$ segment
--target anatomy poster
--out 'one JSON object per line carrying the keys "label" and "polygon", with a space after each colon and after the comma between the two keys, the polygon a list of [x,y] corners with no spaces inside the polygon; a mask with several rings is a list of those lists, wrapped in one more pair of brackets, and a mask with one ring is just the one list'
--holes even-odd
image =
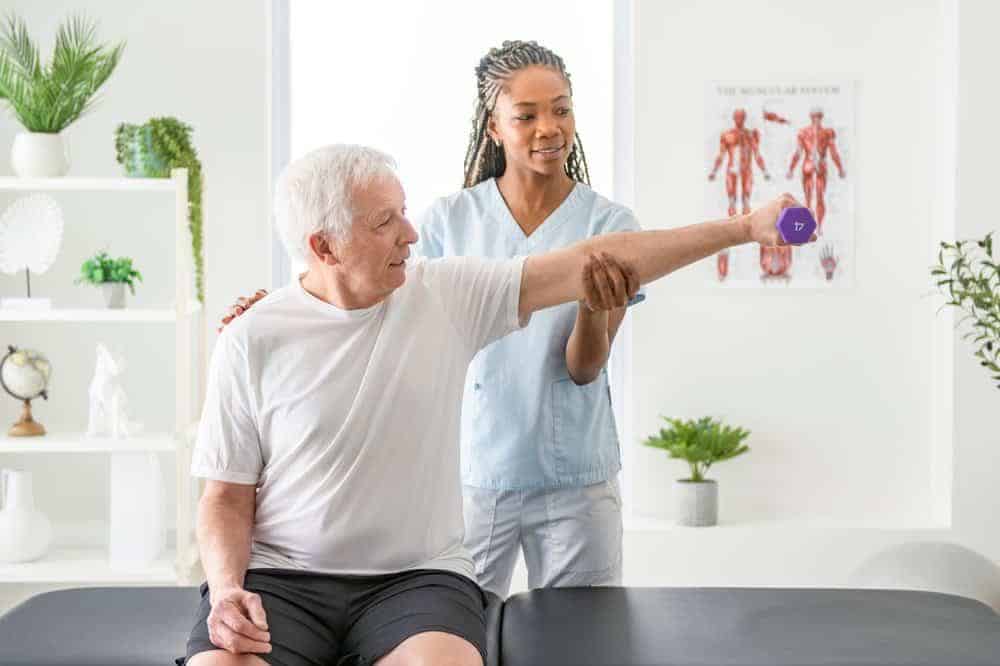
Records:
{"label": "anatomy poster", "polygon": [[826,288],[847,287],[853,285],[854,247],[853,175],[856,171],[854,137],[855,88],[853,83],[806,83],[712,83],[707,87],[704,151],[705,212],[707,219],[717,219],[745,213],[787,191],[809,208],[818,224],[818,242],[800,247],[762,248],[752,243],[720,253],[706,262],[711,281],[724,286],[770,288],[795,287]]}

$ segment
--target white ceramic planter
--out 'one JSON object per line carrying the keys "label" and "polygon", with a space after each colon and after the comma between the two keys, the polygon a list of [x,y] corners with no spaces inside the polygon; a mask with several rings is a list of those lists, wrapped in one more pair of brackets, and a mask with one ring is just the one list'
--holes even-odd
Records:
{"label": "white ceramic planter", "polygon": [[677,480],[674,485],[675,509],[675,516],[677,524],[684,526],[700,527],[717,525],[718,520],[718,487],[716,481],[708,480],[701,482],[694,482],[686,480]]}
{"label": "white ceramic planter", "polygon": [[14,139],[11,156],[11,162],[14,173],[21,177],[57,177],[64,176],[69,168],[69,158],[68,149],[62,135],[58,134],[27,132],[20,132]]}
{"label": "white ceramic planter", "polygon": [[30,472],[10,470],[0,470],[0,485],[3,489],[3,503],[0,509],[0,562],[18,563],[34,561],[45,555],[51,543],[52,533],[50,520],[35,508],[33,495],[32,478]]}
{"label": "white ceramic planter", "polygon": [[125,308],[125,283],[118,282],[116,283],[103,283],[101,286],[106,306],[110,309],[121,309]]}

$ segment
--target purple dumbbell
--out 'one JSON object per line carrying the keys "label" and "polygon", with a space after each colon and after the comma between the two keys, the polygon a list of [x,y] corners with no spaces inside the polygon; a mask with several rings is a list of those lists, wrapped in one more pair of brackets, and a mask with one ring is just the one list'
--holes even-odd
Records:
{"label": "purple dumbbell", "polygon": [[784,241],[789,244],[802,244],[808,242],[816,229],[817,224],[808,208],[804,207],[790,207],[783,210],[779,216],[777,223],[777,228]]}

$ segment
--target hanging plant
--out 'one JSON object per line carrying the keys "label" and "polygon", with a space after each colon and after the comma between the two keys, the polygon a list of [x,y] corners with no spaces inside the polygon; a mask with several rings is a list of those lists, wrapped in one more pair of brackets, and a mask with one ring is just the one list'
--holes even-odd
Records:
{"label": "hanging plant", "polygon": [[173,168],[186,168],[188,175],[188,217],[191,236],[197,299],[204,304],[204,270],[202,212],[202,168],[192,141],[192,128],[173,117],[152,118],[142,125],[120,123],[115,134],[116,160],[124,167],[127,175],[132,177],[167,178]]}

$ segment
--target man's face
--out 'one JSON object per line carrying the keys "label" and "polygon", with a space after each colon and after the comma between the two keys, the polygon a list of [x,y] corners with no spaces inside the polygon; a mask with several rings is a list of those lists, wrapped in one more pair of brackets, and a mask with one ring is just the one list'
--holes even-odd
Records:
{"label": "man's face", "polygon": [[340,266],[354,293],[381,299],[404,284],[406,261],[410,255],[409,246],[417,241],[418,235],[406,215],[404,190],[395,177],[383,177],[372,181],[368,186],[355,188],[353,195],[354,214],[350,236],[337,244],[337,254]]}
{"label": "man's face", "polygon": [[742,128],[744,125],[746,117],[746,112],[742,109],[738,109],[734,111],[733,118],[735,124],[738,128]]}
{"label": "man's face", "polygon": [[822,112],[817,111],[810,114],[811,122],[814,127],[818,127],[822,124],[823,116]]}

